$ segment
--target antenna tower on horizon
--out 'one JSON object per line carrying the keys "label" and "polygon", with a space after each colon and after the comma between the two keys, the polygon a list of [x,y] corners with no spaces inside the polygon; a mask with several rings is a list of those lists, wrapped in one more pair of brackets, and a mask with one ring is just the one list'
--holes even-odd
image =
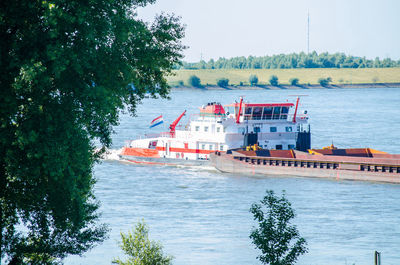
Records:
{"label": "antenna tower on horizon", "polygon": [[308,11],[307,24],[307,54],[309,54],[309,13]]}

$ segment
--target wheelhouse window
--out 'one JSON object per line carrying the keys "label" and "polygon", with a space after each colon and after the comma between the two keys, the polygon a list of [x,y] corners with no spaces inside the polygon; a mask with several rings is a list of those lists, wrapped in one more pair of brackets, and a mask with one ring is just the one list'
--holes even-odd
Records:
{"label": "wheelhouse window", "polygon": [[272,119],[272,114],[273,108],[271,107],[264,107],[263,114],[263,118],[261,119],[265,120],[269,120]]}
{"label": "wheelhouse window", "polygon": [[263,108],[261,107],[254,107],[253,110],[253,119],[256,120],[260,120],[261,118]]}
{"label": "wheelhouse window", "polygon": [[281,110],[281,114],[280,119],[282,119],[286,120],[288,115],[289,109],[288,107],[282,107]]}
{"label": "wheelhouse window", "polygon": [[277,127],[270,127],[270,132],[277,132]]}
{"label": "wheelhouse window", "polygon": [[281,110],[281,107],[274,107],[273,113],[274,115],[273,114],[273,119],[279,119],[280,114]]}
{"label": "wheelhouse window", "polygon": [[286,132],[292,132],[293,128],[291,126],[287,126],[286,128]]}
{"label": "wheelhouse window", "polygon": [[247,120],[251,120],[251,117],[253,109],[252,107],[246,107],[245,110],[245,114],[244,119]]}

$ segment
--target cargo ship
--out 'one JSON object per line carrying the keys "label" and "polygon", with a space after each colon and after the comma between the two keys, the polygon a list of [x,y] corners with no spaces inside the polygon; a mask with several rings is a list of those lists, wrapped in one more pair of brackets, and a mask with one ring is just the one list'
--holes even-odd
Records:
{"label": "cargo ship", "polygon": [[[245,102],[243,98],[238,101],[225,106],[216,102],[207,103],[199,108],[199,113],[193,114],[186,125],[182,126],[178,125],[182,118],[186,114],[186,110],[174,121],[169,125],[169,131],[155,134],[148,134],[138,139],[129,140],[119,155],[121,159],[137,163],[175,165],[201,165],[209,163],[211,154],[217,151],[225,151],[256,143],[264,149],[289,150],[293,149],[306,150],[311,146],[310,129],[307,112],[299,113],[299,97],[295,103],[286,102],[282,103],[257,103]],[[163,122],[163,117],[159,116],[151,122],[151,127]]]}
{"label": "cargo ship", "polygon": [[333,145],[320,149],[310,149],[306,152],[295,150],[261,150],[255,145],[251,150],[242,148],[230,150],[223,152],[217,151],[211,155],[211,161],[213,166],[222,172],[237,173],[256,175],[279,176],[292,176],[322,178],[327,178],[341,180],[358,180],[393,183],[400,183],[400,154],[390,154],[369,148],[340,149]]}

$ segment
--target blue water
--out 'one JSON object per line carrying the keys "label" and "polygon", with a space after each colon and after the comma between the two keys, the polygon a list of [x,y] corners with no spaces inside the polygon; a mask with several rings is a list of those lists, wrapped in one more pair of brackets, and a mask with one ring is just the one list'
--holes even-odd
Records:
{"label": "blue water", "polygon": [[[347,264],[373,264],[374,250],[380,251],[384,265],[400,265],[400,185],[287,177],[257,177],[219,173],[209,168],[194,168],[132,165],[108,159],[95,167],[97,197],[101,202],[101,221],[110,224],[110,238],[81,257],[69,257],[64,264],[111,264],[113,257],[124,256],[118,246],[119,234],[134,228],[136,222],[143,218],[149,225],[151,238],[159,241],[163,244],[165,252],[174,256],[173,264],[179,265],[200,264],[219,264],[224,265],[261,264],[256,258],[259,253],[252,244],[249,235],[254,222],[249,211],[251,204],[262,199],[267,189],[271,189],[279,193],[284,189],[297,214],[294,221],[300,233],[308,242],[309,252],[301,257],[297,264],[324,264],[328,265]],[[301,99],[300,110],[307,110],[311,118],[313,147],[322,147],[333,143],[340,147],[368,147],[392,153],[400,153],[400,88],[368,89],[265,90],[239,91],[175,91],[171,93],[171,100],[147,99],[138,108],[136,117],[123,114],[113,137],[115,150],[121,148],[126,140],[135,138],[144,132],[149,132],[148,123],[162,113],[168,126],[185,108],[190,113],[198,113],[198,107],[210,101],[218,101],[226,105],[244,95],[246,101],[265,102],[295,101],[293,94],[308,95]],[[162,131],[162,127],[155,130]]]}

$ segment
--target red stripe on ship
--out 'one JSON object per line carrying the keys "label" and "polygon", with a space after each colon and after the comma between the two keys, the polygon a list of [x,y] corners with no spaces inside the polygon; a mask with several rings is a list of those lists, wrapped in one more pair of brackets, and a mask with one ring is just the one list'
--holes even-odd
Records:
{"label": "red stripe on ship", "polygon": [[[140,148],[134,148],[124,147],[122,153],[121,151],[121,155],[133,156],[146,157],[160,157],[158,152],[160,151],[164,151],[167,149],[164,147],[156,147],[156,149]],[[172,147],[168,149],[170,152],[185,153],[189,153],[208,154],[212,153],[216,150],[204,150],[198,149],[180,148],[176,148]]]}

